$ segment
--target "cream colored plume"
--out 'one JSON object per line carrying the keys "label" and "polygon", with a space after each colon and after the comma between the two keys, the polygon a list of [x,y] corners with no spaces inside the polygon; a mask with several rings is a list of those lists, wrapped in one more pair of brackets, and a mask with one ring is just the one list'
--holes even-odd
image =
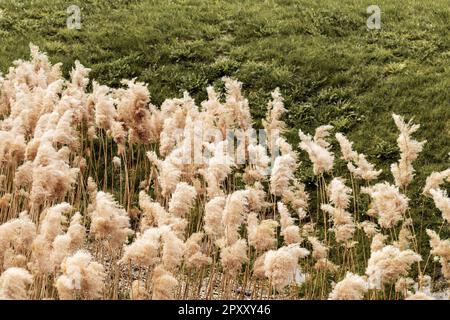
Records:
{"label": "cream colored plume", "polygon": [[265,257],[264,263],[265,275],[268,277],[272,284],[277,290],[281,290],[293,282],[295,273],[298,268],[298,259],[303,258],[309,255],[309,251],[303,248],[300,248],[298,244],[293,244],[288,246],[284,246],[275,251],[273,250],[268,251]]}
{"label": "cream colored plume", "polygon": [[154,300],[174,300],[175,289],[178,285],[178,281],[169,271],[165,270],[163,266],[159,265],[153,271],[152,281],[153,285],[152,298]]}
{"label": "cream colored plume", "polygon": [[350,272],[347,272],[345,278],[336,284],[333,289],[329,296],[329,300],[362,300],[365,294],[368,290],[368,284],[366,279],[358,275],[354,274]]}
{"label": "cream colored plume", "polygon": [[371,287],[374,288],[380,289],[386,284],[393,283],[400,277],[407,276],[412,264],[422,260],[420,255],[410,250],[401,250],[393,246],[389,245],[377,251],[372,251],[371,255],[368,261],[368,265],[366,271],[366,275],[368,275],[368,280]]}
{"label": "cream colored plume", "polygon": [[408,203],[409,199],[407,197],[400,193],[399,188],[391,185],[386,182],[382,183],[379,183],[373,186],[361,188],[361,192],[364,193],[369,194],[372,199],[371,208],[367,214],[377,217],[381,227],[386,228],[391,228],[396,226],[403,218],[405,213],[408,208]]}
{"label": "cream colored plume", "polygon": [[[301,149],[307,152],[311,161],[313,164],[313,170],[315,175],[319,175],[325,172],[328,172],[332,170],[334,162],[334,156],[327,148],[327,142],[321,138],[318,139],[318,142],[314,141],[311,135],[305,134],[299,129],[299,136],[301,141],[299,145]],[[323,131],[319,136],[323,136]]]}
{"label": "cream colored plume", "polygon": [[396,185],[402,188],[406,188],[410,184],[413,179],[415,170],[412,165],[413,161],[417,159],[419,153],[421,152],[426,141],[419,142],[411,138],[411,135],[417,131],[421,125],[413,124],[410,120],[407,124],[402,117],[393,113],[393,118],[396,125],[400,132],[397,142],[401,154],[399,162],[391,165],[391,171],[394,177]]}
{"label": "cream colored plume", "polygon": [[25,300],[29,298],[28,293],[28,288],[32,283],[33,277],[26,269],[13,267],[4,271],[0,276],[0,300]]}
{"label": "cream colored plume", "polygon": [[91,254],[85,250],[80,250],[73,255],[67,258],[61,265],[62,275],[57,278],[55,285],[60,299],[66,300],[70,300],[78,298],[87,299],[100,299],[105,285],[104,281],[106,276],[104,268],[102,265],[92,260]]}
{"label": "cream colored plume", "polygon": [[105,241],[113,248],[120,248],[129,235],[133,234],[133,231],[129,228],[130,226],[129,218],[127,212],[116,202],[111,194],[110,194],[101,191],[97,193],[95,201],[95,210],[90,213],[91,221],[90,232],[99,240]]}

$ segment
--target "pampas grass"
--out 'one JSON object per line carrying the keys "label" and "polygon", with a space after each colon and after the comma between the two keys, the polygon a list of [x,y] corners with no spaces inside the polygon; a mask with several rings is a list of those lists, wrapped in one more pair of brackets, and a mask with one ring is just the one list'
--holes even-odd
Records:
{"label": "pampas grass", "polygon": [[[392,177],[380,181],[381,171],[343,134],[326,124],[309,134],[299,130],[300,145],[290,144],[284,136],[287,127],[283,120],[287,108],[279,87],[272,92],[263,124],[266,133],[257,138],[248,100],[244,96],[242,82],[224,77],[224,90],[206,89],[208,97],[198,105],[186,92],[179,98],[167,99],[159,106],[151,105],[150,88],[135,79],[122,81],[120,88],[111,88],[89,79],[89,70],[76,60],[68,79],[63,79],[60,64],[52,65],[45,53],[30,44],[31,59],[16,61],[0,82],[0,299],[369,299],[431,299],[449,291],[450,267],[449,241],[446,237],[450,220],[448,189],[450,169],[431,173],[423,185],[415,177],[414,161],[419,157],[425,142],[413,139],[412,135],[420,135],[419,126],[393,114],[393,132],[400,131],[397,143],[401,158],[391,166]],[[442,225],[424,224],[426,220],[410,212],[410,204],[423,204],[422,217],[434,215],[442,219]],[[310,159],[300,164],[302,155]],[[303,180],[311,170],[314,176]],[[421,196],[422,202],[412,201]]]}
{"label": "pampas grass", "polygon": [[360,276],[354,274],[348,271],[345,278],[336,284],[333,289],[329,296],[329,300],[361,300],[364,296],[364,295],[368,290],[368,285],[367,280]]}
{"label": "pampas grass", "polygon": [[94,210],[90,213],[91,221],[91,232],[95,237],[97,239],[105,242],[111,248],[117,248],[123,244],[128,236],[134,232],[129,227],[129,217],[124,209],[114,200],[112,195],[102,192],[98,192],[95,199]]}
{"label": "pampas grass", "polygon": [[401,116],[393,114],[393,118],[396,125],[400,132],[397,142],[402,156],[398,162],[391,165],[391,171],[394,177],[396,185],[401,188],[406,188],[410,184],[413,179],[415,170],[412,165],[413,161],[417,159],[419,153],[421,152],[426,141],[420,142],[411,138],[411,135],[417,131],[421,125],[413,124],[410,120],[407,124]]}
{"label": "pampas grass", "polygon": [[389,245],[372,252],[368,262],[366,272],[370,286],[374,288],[380,288],[384,285],[395,282],[400,276],[406,276],[410,268],[413,263],[421,260],[421,256],[410,250],[401,250],[393,246]]}
{"label": "pampas grass", "polygon": [[27,269],[13,267],[4,271],[0,277],[0,299],[5,300],[22,300],[27,299],[28,295],[27,291],[33,280],[33,278],[29,271],[25,270]]}
{"label": "pampas grass", "polygon": [[361,189],[361,193],[366,193],[370,195],[372,199],[371,209],[369,210],[368,215],[378,218],[378,222],[382,228],[391,228],[396,226],[403,219],[407,209],[408,209],[408,203],[409,199],[399,192],[399,188],[387,183],[380,183],[370,187],[365,187]]}
{"label": "pampas grass", "polygon": [[92,260],[91,253],[81,250],[76,252],[73,256],[68,257],[61,265],[62,275],[57,278],[55,285],[60,299],[74,299],[78,298],[85,299],[98,299],[102,296],[102,292],[105,285],[104,283],[105,277],[104,267],[100,264]]}
{"label": "pampas grass", "polygon": [[295,272],[299,268],[298,263],[298,258],[304,258],[309,255],[309,251],[301,247],[297,244],[293,244],[288,246],[284,246],[275,251],[273,250],[268,251],[264,260],[264,264],[265,276],[268,277],[275,289],[281,290],[294,281]]}

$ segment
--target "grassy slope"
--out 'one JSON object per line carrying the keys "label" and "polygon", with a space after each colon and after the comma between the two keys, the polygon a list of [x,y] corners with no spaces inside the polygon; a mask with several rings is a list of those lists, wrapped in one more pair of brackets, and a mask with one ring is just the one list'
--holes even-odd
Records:
{"label": "grassy slope", "polygon": [[[297,127],[310,131],[319,124],[331,123],[355,141],[356,148],[385,169],[399,157],[395,142],[397,134],[391,116],[392,111],[414,119],[423,125],[417,136],[429,141],[416,164],[418,177],[412,189],[419,190],[429,172],[449,167],[450,135],[450,8],[447,0],[423,1],[406,0],[396,1],[376,1],[382,9],[382,31],[367,31],[365,23],[367,18],[366,9],[373,1],[319,0],[313,4],[308,0],[250,1],[234,0],[222,1],[202,0],[198,1],[102,0],[73,1],[49,0],[2,0],[0,4],[3,13],[0,19],[0,70],[5,72],[15,58],[28,57],[28,44],[31,40],[48,53],[53,62],[63,61],[66,75],[76,59],[92,69],[91,77],[110,85],[119,85],[120,79],[136,77],[148,83],[154,104],[159,104],[167,97],[179,96],[184,89],[198,99],[205,99],[205,87],[209,84],[220,85],[221,76],[230,75],[242,80],[256,120],[263,116],[270,91],[279,86],[284,94],[289,112],[286,118],[290,129],[287,134],[293,142],[297,141]],[[413,214],[422,216],[422,227],[436,223],[433,217],[437,212],[428,200],[419,199],[411,191],[412,207],[420,207],[425,200],[427,210],[415,209]],[[66,6],[78,3],[82,9],[82,30],[66,29]],[[387,170],[382,178],[392,179]],[[312,182],[310,173],[304,177],[306,181]]]}

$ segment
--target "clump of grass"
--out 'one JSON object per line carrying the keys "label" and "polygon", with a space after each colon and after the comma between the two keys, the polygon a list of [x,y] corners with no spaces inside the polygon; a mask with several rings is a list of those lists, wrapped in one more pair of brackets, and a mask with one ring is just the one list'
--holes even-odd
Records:
{"label": "clump of grass", "polygon": [[[448,227],[450,200],[444,188],[449,179],[448,170],[430,175],[420,196],[432,198],[444,218],[438,231],[427,229],[431,250],[418,245],[416,229],[420,222],[409,211],[411,191],[406,188],[415,182],[413,165],[424,145],[410,136],[420,128],[397,115],[392,115],[399,131],[400,161],[392,165],[393,182],[377,180],[381,172],[340,133],[335,134],[341,150],[333,150],[331,125],[319,126],[312,135],[299,130],[300,143],[298,148],[285,140],[284,101],[278,89],[274,89],[264,124],[267,135],[256,139],[248,100],[243,96],[240,81],[226,78],[223,94],[208,87],[208,98],[199,105],[186,93],[180,98],[168,99],[159,107],[152,105],[146,84],[134,81],[123,81],[125,87],[115,89],[95,83],[89,93],[89,70],[77,62],[68,81],[59,72],[60,65],[52,65],[46,56],[31,44],[31,60],[18,62],[0,82],[1,104],[0,139],[0,297],[7,299],[263,299],[433,299],[433,287],[442,277],[447,291],[450,278],[448,239],[441,239],[442,230]],[[299,154],[302,150],[309,157],[316,184],[310,191],[298,176],[310,167],[308,163],[300,163]],[[350,180],[333,175],[338,152],[346,162]],[[431,255],[437,258],[434,271],[430,273]],[[229,140],[230,129],[238,134]],[[361,204],[371,201],[367,209]]]}

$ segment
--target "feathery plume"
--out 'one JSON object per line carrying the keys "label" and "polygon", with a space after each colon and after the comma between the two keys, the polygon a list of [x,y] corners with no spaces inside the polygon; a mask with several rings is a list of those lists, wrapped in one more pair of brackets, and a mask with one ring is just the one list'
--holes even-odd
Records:
{"label": "feathery plume", "polygon": [[176,234],[172,231],[170,227],[166,227],[161,230],[161,237],[163,245],[162,254],[162,261],[163,265],[166,270],[174,270],[181,265],[183,260],[183,256],[185,249],[185,245],[182,240],[178,238]]}
{"label": "feathery plume", "polygon": [[222,194],[220,189],[220,185],[224,182],[227,176],[231,173],[233,168],[237,166],[229,150],[229,145],[228,140],[224,140],[218,142],[214,144],[207,144],[206,148],[213,154],[206,162],[207,166],[206,169],[199,170],[199,173],[202,174],[207,184],[207,190],[209,197],[217,196]]}
{"label": "feathery plume", "polygon": [[60,158],[57,151],[52,147],[50,143],[44,143],[39,146],[36,157],[33,162],[32,181],[32,185],[30,195],[30,200],[36,205],[42,204],[46,201],[50,202],[62,197],[72,188],[76,180],[79,170],[78,168],[70,168],[66,162]]}
{"label": "feathery plume", "polygon": [[442,267],[442,272],[444,276],[447,280],[450,280],[450,240],[442,240],[437,233],[430,229],[425,230],[430,238],[430,243],[431,249],[430,253],[434,255],[439,258],[439,261]]}
{"label": "feathery plume", "polygon": [[251,116],[248,101],[247,99],[243,98],[241,91],[242,87],[242,83],[236,80],[232,79],[228,77],[224,77],[222,80],[225,82],[226,98],[225,104],[224,106],[227,113],[230,117],[230,120],[227,121],[228,125],[227,127],[230,128],[234,124],[241,129],[245,131],[251,127]]}
{"label": "feathery plume", "polygon": [[291,188],[284,191],[282,195],[282,199],[284,203],[290,204],[292,208],[296,211],[299,220],[302,220],[306,218],[307,214],[309,195],[305,190],[305,185],[301,183],[295,179]]}
{"label": "feathery plume", "polygon": [[258,182],[257,182],[252,186],[247,186],[245,187],[247,198],[248,206],[248,210],[252,212],[259,213],[267,207],[269,207],[271,204],[266,201],[266,193],[262,184]]}
{"label": "feathery plume", "polygon": [[27,287],[31,284],[33,280],[33,276],[26,270],[22,268],[17,268],[13,267],[6,270],[1,274],[0,279],[0,300],[24,300],[28,298],[28,291]]}
{"label": "feathery plume", "polygon": [[402,220],[405,213],[408,208],[408,203],[409,199],[400,193],[398,187],[390,185],[386,182],[382,183],[379,183],[373,186],[361,188],[361,192],[364,193],[369,194],[372,199],[371,208],[368,213],[370,215],[376,216],[381,227],[386,228],[391,228],[397,225]]}
{"label": "feathery plume", "polygon": [[222,224],[222,216],[225,206],[226,200],[225,196],[217,196],[208,201],[205,206],[204,223],[204,229],[206,234],[212,238],[216,239],[222,236],[224,232],[224,228]]}
{"label": "feathery plume", "polygon": [[267,252],[264,252],[264,253],[257,257],[254,263],[253,267],[253,271],[252,275],[256,278],[258,279],[262,279],[265,278],[265,272],[264,263]]}
{"label": "feathery plume", "polygon": [[346,186],[341,178],[334,178],[330,183],[327,190],[328,191],[329,199],[332,205],[337,208],[342,209],[347,209],[349,205],[351,197],[352,189]]}
{"label": "feathery plume", "polygon": [[242,224],[244,217],[244,213],[246,213],[248,201],[247,200],[247,191],[243,190],[239,190],[234,192],[227,197],[222,217],[222,222],[225,227],[225,235],[228,246],[232,244],[237,241],[239,236],[238,231],[239,226]]}
{"label": "feathery plume", "polygon": [[150,111],[147,105],[150,100],[150,95],[145,83],[137,82],[134,80],[123,80],[122,83],[127,85],[128,89],[118,91],[119,95],[117,103],[117,113],[118,115],[117,120],[124,122],[125,124],[135,136],[138,142],[145,144],[155,140],[157,138],[152,136],[151,123],[151,116]]}
{"label": "feathery plume", "polygon": [[382,170],[375,170],[375,169],[374,165],[368,162],[364,154],[359,154],[356,160],[355,161],[355,165],[353,165],[350,161],[347,165],[348,170],[357,177],[358,177],[366,181],[371,181],[377,178],[382,172]]}
{"label": "feathery plume", "polygon": [[277,196],[282,196],[285,191],[289,189],[289,185],[294,177],[294,172],[297,167],[296,161],[292,154],[288,152],[288,154],[278,156],[275,160],[273,166],[270,178],[270,189],[271,193]]}
{"label": "feathery plume", "polygon": [[42,220],[39,228],[39,232],[32,244],[32,257],[31,255],[33,269],[40,273],[49,273],[53,272],[55,267],[57,267],[49,257],[51,255],[53,248],[53,243],[57,237],[63,233],[63,224],[66,220],[66,217],[62,214],[72,209],[72,206],[67,203],[61,203],[46,210],[41,217]]}
{"label": "feathery plume", "polygon": [[172,197],[169,203],[169,213],[170,213],[178,217],[184,218],[187,214],[192,206],[194,201],[197,194],[195,188],[184,182],[177,183],[177,185],[175,190],[172,195]]}
{"label": "feathery plume", "polygon": [[0,225],[0,269],[2,265],[5,269],[6,259],[5,254],[11,249],[14,256],[19,255],[28,256],[31,250],[31,246],[36,236],[36,227],[29,217],[26,212],[21,212],[18,219],[12,219]]}
{"label": "feathery plume", "polygon": [[120,248],[129,235],[133,234],[133,232],[130,228],[129,218],[126,211],[114,200],[112,195],[104,192],[98,192],[95,201],[95,210],[90,213],[91,221],[91,225],[90,232],[94,235],[96,239],[105,241],[113,248]]}
{"label": "feathery plume", "polygon": [[351,241],[356,228],[356,226],[350,213],[346,210],[349,205],[350,199],[351,189],[346,186],[340,178],[334,178],[330,183],[327,189],[330,200],[330,203],[334,205],[322,204],[320,209],[330,214],[330,218],[333,223],[332,231],[334,231],[337,243],[343,243],[348,247],[354,245]]}
{"label": "feathery plume", "polygon": [[248,185],[250,185],[256,182],[260,182],[264,180],[269,172],[269,168],[270,158],[267,154],[265,146],[260,145],[251,144],[248,146],[249,166],[245,170],[243,177],[244,182]]}
{"label": "feathery plume", "polygon": [[413,236],[410,230],[410,226],[412,225],[412,220],[408,218],[403,221],[398,237],[398,241],[394,241],[393,245],[400,249],[400,250],[404,250],[409,249],[411,240],[413,239]]}
{"label": "feathery plume", "polygon": [[441,172],[433,172],[427,177],[425,186],[423,189],[423,194],[427,196],[432,196],[431,194],[431,190],[438,190],[440,186],[441,185],[446,181],[444,180],[449,180],[450,182],[450,169],[448,169]]}
{"label": "feathery plume", "polygon": [[293,282],[295,273],[299,267],[298,264],[298,259],[303,258],[309,255],[309,251],[303,248],[300,248],[298,244],[292,244],[294,245],[284,246],[275,251],[273,250],[268,251],[265,257],[264,264],[265,274],[270,280],[273,286],[280,291]]}
{"label": "feathery plume", "polygon": [[335,134],[335,137],[338,142],[339,143],[342,155],[342,159],[346,160],[347,162],[356,161],[358,154],[357,152],[353,150],[353,143],[346,138],[343,134],[339,132]]}
{"label": "feathery plume", "polygon": [[322,125],[315,129],[315,133],[313,138],[314,142],[320,146],[321,147],[327,149],[330,147],[330,143],[325,140],[326,138],[330,136],[330,132],[329,131],[333,129],[333,126],[329,125]]}
{"label": "feathery plume", "polygon": [[405,188],[410,184],[413,179],[415,170],[412,165],[412,162],[417,159],[419,153],[421,152],[426,141],[419,142],[411,138],[411,135],[417,131],[421,125],[413,124],[410,120],[407,124],[401,116],[393,114],[393,118],[396,125],[400,132],[397,142],[401,155],[399,162],[391,165],[391,171],[395,179],[395,183],[398,187]]}
{"label": "feathery plume", "polygon": [[368,290],[368,285],[366,279],[358,275],[354,274],[350,272],[347,272],[345,278],[336,284],[333,289],[329,296],[329,300],[362,300],[365,294]]}
{"label": "feathery plume", "polygon": [[336,133],[335,137],[339,143],[342,155],[342,159],[347,160],[347,167],[351,173],[360,178],[366,181],[370,181],[376,178],[381,174],[382,170],[375,170],[374,165],[368,162],[364,154],[359,154],[358,152],[354,151],[352,147],[353,143],[348,140],[342,133]]}
{"label": "feathery plume", "polygon": [[158,181],[161,187],[161,193],[164,197],[168,197],[175,189],[181,177],[182,172],[172,161],[171,157],[167,157],[164,161],[159,160],[154,152],[147,152],[147,156],[151,162],[155,164],[159,171]]}
{"label": "feathery plume", "polygon": [[440,189],[434,190],[436,189],[431,189],[430,192],[433,198],[434,202],[436,206],[441,212],[444,219],[449,223],[450,223],[450,198],[445,190]]}
{"label": "feathery plume", "polygon": [[289,245],[289,244],[300,243],[302,240],[300,236],[300,230],[298,226],[294,225],[294,220],[291,216],[286,206],[285,206],[281,201],[277,203],[278,212],[280,213],[280,219],[281,233],[284,239],[285,243]]}
{"label": "feathery plume", "polygon": [[248,238],[249,245],[253,246],[258,252],[262,252],[275,247],[277,243],[276,234],[275,228],[278,226],[278,222],[271,219],[263,220],[259,222],[258,218],[256,213],[250,213],[247,218],[247,222]]}
{"label": "feathery plume", "polygon": [[266,119],[263,120],[263,125],[267,135],[268,139],[268,144],[269,150],[273,150],[273,143],[276,139],[280,132],[284,131],[285,127],[285,123],[281,119],[282,115],[287,111],[284,107],[284,99],[281,94],[278,87],[271,93],[272,99],[267,105],[267,113]]}
{"label": "feathery plume", "polygon": [[162,211],[166,214],[164,208],[162,208],[160,204],[152,201],[152,199],[147,195],[145,191],[140,191],[139,196],[139,206],[143,211],[143,213],[140,222],[140,228],[141,232],[145,231],[148,227],[152,227],[155,223],[161,214],[162,213],[158,213]]}
{"label": "feathery plume", "polygon": [[243,263],[248,262],[247,251],[247,244],[245,239],[240,239],[236,241],[231,245],[221,249],[220,256],[221,262],[224,272],[232,276],[236,276],[240,271]]}
{"label": "feathery plume", "polygon": [[82,217],[80,213],[75,213],[72,218],[69,226],[66,233],[61,235],[57,235],[54,240],[52,244],[52,251],[50,257],[51,262],[54,266],[58,266],[63,262],[64,258],[73,254],[78,250],[82,249],[84,243],[85,237],[85,228],[81,223]]}
{"label": "feathery plume", "polygon": [[78,297],[85,299],[97,299],[101,298],[106,274],[103,266],[97,262],[93,261],[90,253],[83,250],[79,250],[73,255],[65,259],[61,266],[62,271],[62,275],[57,278],[55,285],[60,299],[67,300],[75,299]]}
{"label": "feathery plume", "polygon": [[314,269],[318,271],[327,271],[332,273],[336,273],[338,271],[339,267],[327,258],[322,258],[318,260],[317,260],[315,264],[314,265]]}
{"label": "feathery plume", "polygon": [[185,243],[184,259],[187,267],[190,268],[200,268],[204,266],[208,265],[212,263],[212,258],[209,257],[201,251],[201,247],[200,243],[205,235],[201,232],[197,232],[192,234]]}
{"label": "feathery plume", "polygon": [[318,239],[315,237],[312,236],[308,237],[308,240],[311,244],[313,249],[312,253],[312,257],[317,260],[327,258],[328,254],[328,247],[327,247]]}
{"label": "feathery plume", "polygon": [[158,228],[150,228],[145,230],[143,234],[138,236],[136,240],[132,243],[124,248],[124,252],[123,256],[119,262],[125,264],[130,262],[140,267],[150,267],[160,262],[159,255],[160,241],[161,233]]}
{"label": "feathery plume", "polygon": [[393,246],[389,245],[377,251],[372,251],[371,255],[368,261],[368,265],[365,273],[369,276],[368,280],[371,287],[379,289],[385,284],[394,283],[399,277],[408,275],[411,265],[415,262],[421,261],[422,259],[420,255],[410,250],[401,250]]}
{"label": "feathery plume", "polygon": [[328,145],[324,140],[319,139],[320,144],[314,141],[310,135],[305,134],[299,129],[299,136],[301,141],[299,145],[300,148],[308,153],[310,159],[313,164],[313,170],[315,175],[319,175],[325,172],[329,172],[333,167],[334,160],[334,156],[327,148],[322,146]]}
{"label": "feathery plume", "polygon": [[378,229],[376,224],[375,223],[368,220],[366,220],[358,224],[358,228],[362,228],[364,232],[368,238],[372,238],[374,236],[378,233],[379,233],[379,229]]}
{"label": "feathery plume", "polygon": [[380,233],[377,233],[373,236],[370,248],[371,252],[374,252],[383,249],[385,245],[385,241],[387,240],[388,236]]}
{"label": "feathery plume", "polygon": [[121,158],[120,158],[116,156],[112,158],[114,159],[113,160],[112,162],[114,167],[116,168],[120,168],[121,166]]}
{"label": "feathery plume", "polygon": [[169,271],[165,270],[163,266],[159,265],[153,271],[152,281],[153,285],[152,300],[173,300],[174,298],[175,289],[178,285],[178,281]]}

